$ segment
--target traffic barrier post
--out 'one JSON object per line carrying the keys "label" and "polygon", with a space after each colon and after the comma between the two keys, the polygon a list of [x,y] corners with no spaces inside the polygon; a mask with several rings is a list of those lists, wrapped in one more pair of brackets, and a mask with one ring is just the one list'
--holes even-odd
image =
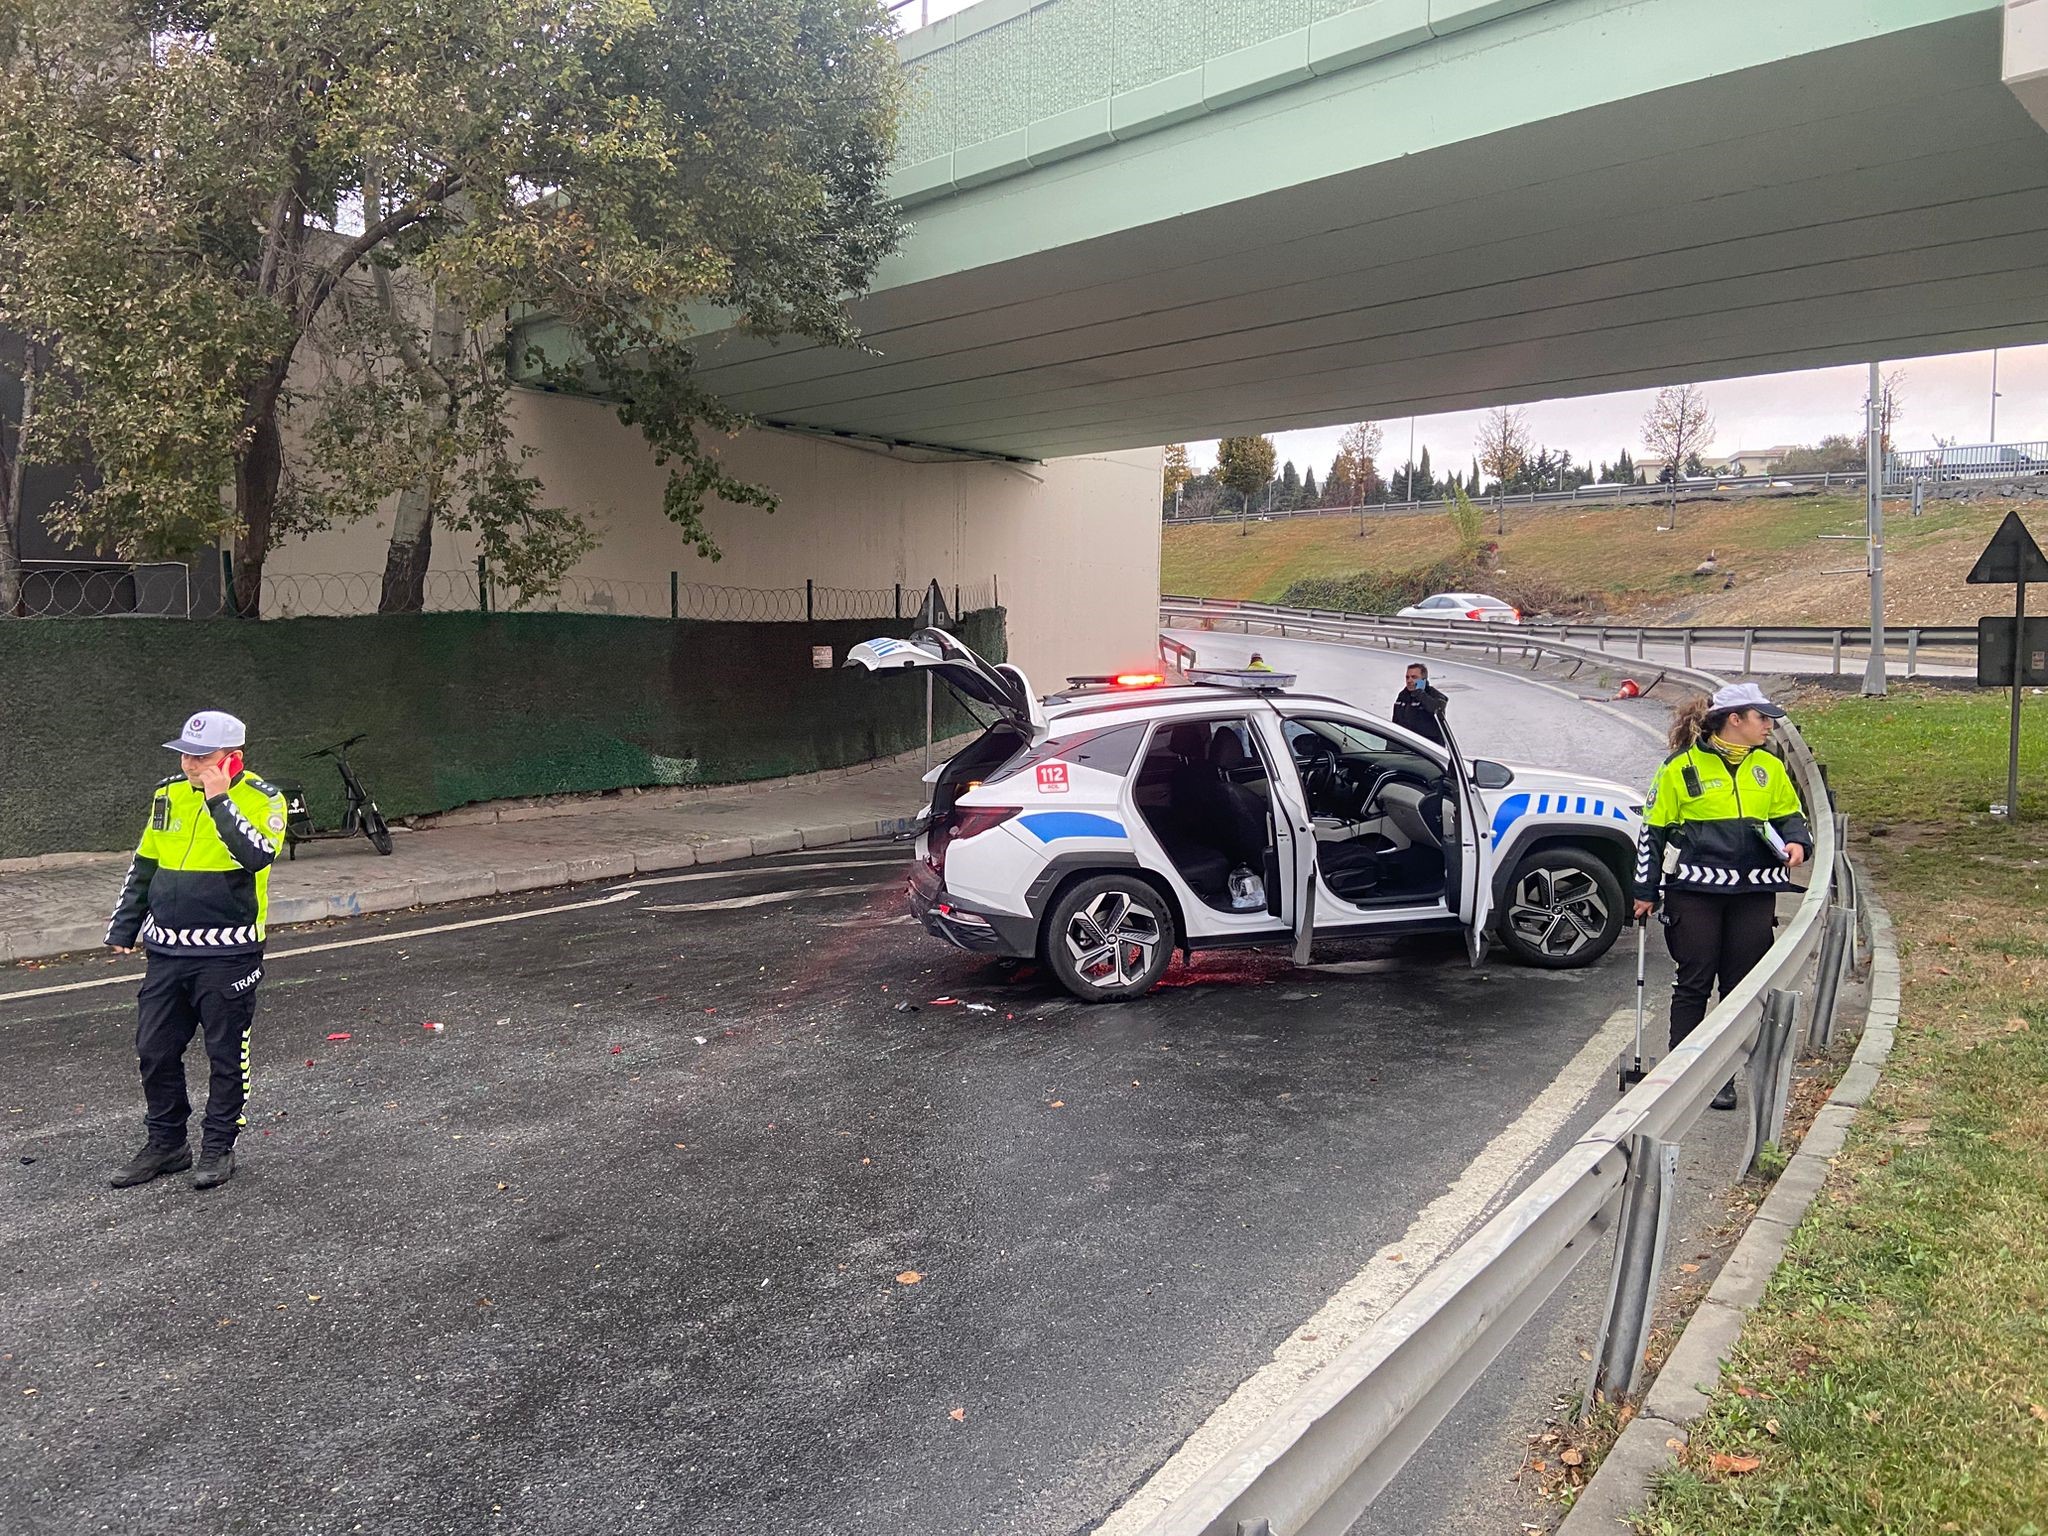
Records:
{"label": "traffic barrier post", "polygon": [[1637,1394],[1650,1332],[1655,1295],[1668,1236],[1679,1153],[1677,1144],[1640,1132],[1627,1139],[1628,1165],[1607,1302],[1582,1413],[1589,1417],[1597,1400],[1619,1401]]}
{"label": "traffic barrier post", "polygon": [[1798,1014],[1799,995],[1795,992],[1773,988],[1765,994],[1762,1031],[1750,1067],[1751,1136],[1749,1157],[1745,1160],[1746,1172],[1756,1173],[1765,1146],[1777,1144],[1782,1137],[1788,1103],[1795,1052],[1792,1048]]}
{"label": "traffic barrier post", "polygon": [[1811,1048],[1824,1050],[1832,1046],[1835,1010],[1852,920],[1850,909],[1837,905],[1830,909],[1821,946],[1814,992],[1813,1014],[1809,1024],[1808,1041]]}

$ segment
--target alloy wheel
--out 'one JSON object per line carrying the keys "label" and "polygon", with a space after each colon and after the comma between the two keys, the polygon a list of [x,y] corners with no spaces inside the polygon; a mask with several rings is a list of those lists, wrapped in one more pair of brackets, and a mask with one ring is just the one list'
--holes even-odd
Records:
{"label": "alloy wheel", "polygon": [[1533,948],[1549,958],[1569,958],[1599,940],[1611,917],[1596,880],[1580,868],[1538,868],[1526,871],[1517,882],[1509,908],[1508,924]]}
{"label": "alloy wheel", "polygon": [[1150,969],[1164,934],[1157,914],[1126,891],[1105,891],[1073,914],[1063,937],[1077,974],[1087,982],[1101,988],[1128,986],[1142,979]]}

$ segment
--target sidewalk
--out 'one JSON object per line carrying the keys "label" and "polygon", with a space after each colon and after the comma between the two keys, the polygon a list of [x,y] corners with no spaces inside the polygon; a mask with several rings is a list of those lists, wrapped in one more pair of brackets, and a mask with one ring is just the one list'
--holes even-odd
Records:
{"label": "sidewalk", "polygon": [[[419,831],[393,827],[393,855],[380,858],[363,838],[301,844],[296,857],[275,864],[270,887],[270,927],[566,885],[889,835],[905,828],[924,802],[921,748],[911,754],[843,770],[739,786],[653,790],[634,795],[467,809],[446,814]],[[99,948],[128,863],[127,853],[90,853],[0,863],[0,963]],[[933,761],[943,761],[960,743],[936,743]]]}

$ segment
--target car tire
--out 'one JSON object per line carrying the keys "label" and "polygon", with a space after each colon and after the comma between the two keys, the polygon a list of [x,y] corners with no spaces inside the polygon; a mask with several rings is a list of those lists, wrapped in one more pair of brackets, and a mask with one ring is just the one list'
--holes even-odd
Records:
{"label": "car tire", "polygon": [[1573,969],[1593,964],[1611,948],[1628,922],[1629,910],[1621,884],[1611,868],[1593,852],[1567,846],[1555,846],[1535,851],[1522,860],[1504,890],[1495,927],[1503,945],[1518,962],[1543,969]]}
{"label": "car tire", "polygon": [[1048,913],[1041,944],[1046,964],[1075,998],[1091,1003],[1122,1001],[1140,996],[1156,985],[1169,966],[1177,939],[1172,908],[1160,891],[1138,876],[1109,873],[1080,880],[1062,893]]}

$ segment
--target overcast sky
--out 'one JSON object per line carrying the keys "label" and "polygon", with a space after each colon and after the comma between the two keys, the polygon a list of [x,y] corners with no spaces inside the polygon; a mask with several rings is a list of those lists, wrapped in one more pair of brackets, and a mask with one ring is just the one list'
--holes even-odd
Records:
{"label": "overcast sky", "polygon": [[[1789,444],[1812,444],[1831,432],[1860,438],[1867,365],[1761,376],[1704,384],[1715,424],[1713,451],[1724,453]],[[1969,445],[1990,441],[1991,353],[1980,352],[1910,360],[1885,366],[1903,373],[1901,415],[1893,431],[1898,449],[1932,448],[1937,434]],[[1642,457],[1641,421],[1656,391],[1644,390],[1535,403],[1523,407],[1536,445],[1572,451],[1575,462],[1611,462],[1623,449]],[[1999,350],[1997,436],[2000,443],[2048,439],[2048,345]],[[1416,422],[1416,452],[1427,446],[1436,474],[1466,470],[1474,456],[1476,427],[1484,412],[1472,411],[1420,417]],[[1315,468],[1320,480],[1334,456],[1342,425],[1274,434],[1278,461]],[[1408,459],[1409,421],[1385,420],[1382,468],[1397,468]],[[1189,443],[1190,461],[1198,469],[1214,466],[1215,444]]]}

